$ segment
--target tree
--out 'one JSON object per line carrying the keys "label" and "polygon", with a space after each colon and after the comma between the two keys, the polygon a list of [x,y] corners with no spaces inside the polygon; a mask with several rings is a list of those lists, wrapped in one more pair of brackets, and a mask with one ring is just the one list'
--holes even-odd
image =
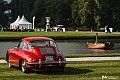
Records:
{"label": "tree", "polygon": [[75,0],[72,5],[72,14],[73,24],[75,25],[76,24],[78,26],[82,25],[81,24],[80,20],[81,22],[80,17],[78,13],[79,7],[79,5],[78,0]]}
{"label": "tree", "polygon": [[85,26],[85,27],[90,29],[93,28],[95,29],[96,24],[95,21],[95,17],[97,14],[96,15],[97,6],[95,1],[93,0],[77,0],[79,1],[74,1],[74,2],[72,6],[72,10],[73,14],[72,13],[73,19],[75,19],[74,23],[75,22],[78,26],[79,25]]}
{"label": "tree", "polygon": [[24,2],[23,9],[23,13],[29,21],[30,20],[31,20],[33,16],[31,16],[31,13],[33,9],[34,1],[36,0],[25,0]]}
{"label": "tree", "polygon": [[113,27],[115,31],[120,31],[120,1],[118,0],[116,1],[112,0],[113,2],[112,1],[113,5],[112,3],[111,6],[114,5],[114,7],[112,9],[113,21],[113,26],[110,27]]}
{"label": "tree", "polygon": [[7,20],[5,20],[5,16],[4,11],[6,11],[8,7],[7,8],[7,4],[6,1],[0,0],[0,25],[5,26]]}
{"label": "tree", "polygon": [[46,2],[46,9],[45,14],[46,16],[50,16],[51,17],[51,21],[52,21],[54,25],[59,24],[64,24],[62,25],[66,26],[70,25],[71,15],[71,8],[72,0],[65,0],[61,2],[61,0],[51,0],[53,1],[49,0]]}
{"label": "tree", "polygon": [[11,20],[12,22],[16,20],[16,19],[19,14],[19,5],[18,7],[19,3],[19,0],[11,0],[11,15],[12,19]]}
{"label": "tree", "polygon": [[33,17],[31,17],[31,12],[33,9],[34,1],[36,0],[12,0],[11,3],[12,19],[13,22],[17,17],[19,15],[20,16],[25,15],[28,20],[29,20]]}
{"label": "tree", "polygon": [[114,28],[114,30],[118,30],[119,28],[117,27],[120,27],[119,25],[120,23],[120,1],[118,0],[117,1],[113,0],[95,0],[97,3],[99,11],[98,12],[99,18],[100,16],[99,20],[101,27],[105,27],[103,26],[110,25],[108,26]]}
{"label": "tree", "polygon": [[[45,11],[45,0],[36,0],[34,4],[33,11],[32,9],[31,16],[35,16],[36,17],[35,22],[37,24],[39,24],[39,26],[46,26],[42,24],[41,23],[42,20],[41,20],[44,15]],[[45,18],[44,17],[44,19],[45,19]]]}
{"label": "tree", "polygon": [[53,1],[49,0],[36,0],[34,6],[34,8],[32,12],[32,16],[36,16],[37,20],[36,18],[36,24],[39,24],[41,26],[45,26],[46,22],[45,21],[45,17],[51,17],[51,24],[54,25],[59,24],[63,24],[64,26],[69,25],[67,24],[69,20],[70,22],[71,16],[71,8],[72,0],[63,0],[65,1],[57,0],[51,0]]}

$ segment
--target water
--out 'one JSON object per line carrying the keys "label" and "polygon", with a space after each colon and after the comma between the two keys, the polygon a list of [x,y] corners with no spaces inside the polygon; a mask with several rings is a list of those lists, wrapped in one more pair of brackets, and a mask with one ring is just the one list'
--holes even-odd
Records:
{"label": "water", "polygon": [[[81,54],[79,53],[86,54],[93,54],[106,53],[110,54],[111,53],[120,53],[120,39],[112,39],[108,41],[115,43],[113,44],[115,45],[113,50],[109,50],[99,49],[89,49],[87,48],[87,44],[85,43],[89,42],[93,42],[96,41],[91,39],[89,40],[85,40],[81,39],[83,40],[56,40],[56,41],[58,48],[62,53],[67,54]],[[6,51],[10,48],[12,48],[18,44],[18,41],[1,41],[0,44],[0,56],[5,56]],[[103,42],[106,41],[102,39],[98,41]]]}

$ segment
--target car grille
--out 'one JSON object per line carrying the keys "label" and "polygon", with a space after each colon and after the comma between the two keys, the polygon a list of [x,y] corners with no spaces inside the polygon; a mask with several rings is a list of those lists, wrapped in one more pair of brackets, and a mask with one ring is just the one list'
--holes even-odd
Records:
{"label": "car grille", "polygon": [[56,52],[52,49],[54,48],[40,48],[40,50],[42,53],[43,54],[48,54],[46,53],[54,54]]}

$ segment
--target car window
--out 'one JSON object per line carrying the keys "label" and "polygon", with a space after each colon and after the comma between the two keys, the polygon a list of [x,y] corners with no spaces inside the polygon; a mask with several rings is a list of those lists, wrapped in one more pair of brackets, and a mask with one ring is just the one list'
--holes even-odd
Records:
{"label": "car window", "polygon": [[23,43],[23,41],[21,41],[20,43],[19,41],[18,48],[22,49]]}
{"label": "car window", "polygon": [[31,41],[29,42],[29,46],[55,46],[56,48],[56,45],[54,41],[50,40],[33,40],[35,41]]}
{"label": "car window", "polygon": [[54,46],[57,47],[54,41],[50,41],[49,44],[50,42],[50,46]]}
{"label": "car window", "polygon": [[22,49],[27,49],[27,46],[25,42],[24,41]]}
{"label": "car window", "polygon": [[25,42],[23,41],[21,41],[18,46],[18,48],[23,49],[27,49],[27,46]]}

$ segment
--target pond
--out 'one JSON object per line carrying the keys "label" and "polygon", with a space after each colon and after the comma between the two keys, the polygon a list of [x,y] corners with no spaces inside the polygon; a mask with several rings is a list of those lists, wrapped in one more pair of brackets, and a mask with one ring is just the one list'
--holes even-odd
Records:
{"label": "pond", "polygon": [[[107,41],[113,42],[115,46],[114,45],[114,49],[110,50],[98,49],[89,49],[87,48],[87,44],[85,43],[89,42],[93,42],[96,40],[92,39],[87,40],[89,39],[86,39],[82,40],[84,39],[78,40],[79,39],[75,40],[55,40],[57,44],[59,51],[60,51],[65,54],[92,54],[105,53],[109,53],[107,54],[114,53],[120,53],[120,39],[110,39]],[[1,41],[0,44],[0,56],[5,56],[6,51],[10,48],[12,48],[18,44],[18,41]],[[100,39],[99,42],[103,42],[107,40],[104,39]]]}

